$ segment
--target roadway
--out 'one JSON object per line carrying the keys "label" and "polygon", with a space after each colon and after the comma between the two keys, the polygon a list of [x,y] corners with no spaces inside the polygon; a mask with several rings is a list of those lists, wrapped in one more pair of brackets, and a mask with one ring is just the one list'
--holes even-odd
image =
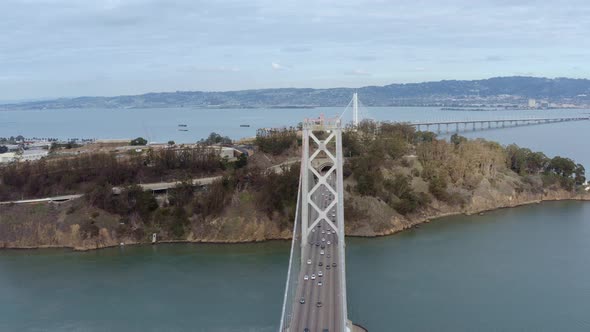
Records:
{"label": "roadway", "polygon": [[[303,331],[307,328],[310,332],[321,331],[344,331],[341,307],[341,297],[339,293],[340,285],[340,272],[338,246],[338,238],[335,232],[323,219],[311,232],[309,238],[301,240],[304,247],[297,289],[295,293],[293,315],[289,332]],[[322,209],[326,209],[334,198],[333,194],[322,185],[312,196],[313,201]],[[327,215],[335,222],[335,206]],[[310,222],[316,219],[319,214],[313,209],[310,218]],[[329,180],[334,188],[335,177],[333,173]],[[299,303],[302,298],[305,303]],[[314,274],[316,279],[311,279]],[[320,271],[323,276],[319,277]]]}

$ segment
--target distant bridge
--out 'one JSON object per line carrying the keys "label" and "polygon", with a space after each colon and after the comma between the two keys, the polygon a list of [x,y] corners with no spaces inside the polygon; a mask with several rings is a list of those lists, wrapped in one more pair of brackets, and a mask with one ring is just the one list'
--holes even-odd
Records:
{"label": "distant bridge", "polygon": [[454,132],[460,132],[481,130],[532,125],[555,123],[562,122],[581,121],[590,120],[590,117],[586,116],[580,116],[578,117],[568,117],[546,118],[529,118],[507,119],[468,120],[458,121],[431,121],[408,123],[412,126],[415,127],[417,131],[432,131],[429,129],[433,126],[433,130],[438,134]]}

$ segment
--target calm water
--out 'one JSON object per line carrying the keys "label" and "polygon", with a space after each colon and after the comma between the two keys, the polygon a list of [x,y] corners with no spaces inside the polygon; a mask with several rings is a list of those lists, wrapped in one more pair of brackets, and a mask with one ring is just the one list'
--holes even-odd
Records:
{"label": "calm water", "polygon": [[[397,235],[376,239],[349,239],[347,250],[349,317],[375,331],[590,331],[590,263],[590,203],[558,202],[489,213],[483,216],[452,217]],[[274,331],[278,324],[288,261],[289,242],[274,242],[254,245],[167,245],[119,248],[82,253],[59,250],[20,251],[0,251],[0,331]],[[213,131],[236,138],[253,136],[257,127],[295,125],[305,116],[332,115],[342,112],[340,108],[291,110],[192,110],[188,109],[112,110],[69,110],[0,112],[0,136],[21,135],[29,136],[113,138],[144,136],[153,141],[193,142]],[[589,122],[573,122],[469,133],[465,136],[490,138],[505,144],[515,143],[553,155],[568,156],[590,168],[586,142],[590,141]],[[408,121],[440,119],[479,119],[507,117],[575,116],[589,111],[569,110],[501,112],[452,112],[429,108],[370,108],[370,116],[378,120]],[[178,123],[188,124],[189,132],[177,132]],[[251,128],[240,128],[239,124],[250,124]]]}
{"label": "calm water", "polygon": [[[185,143],[197,141],[214,131],[235,139],[254,136],[257,128],[270,127],[295,126],[306,117],[316,117],[322,113],[328,116],[340,116],[344,108],[290,109],[204,109],[172,108],[170,109],[111,109],[0,111],[0,137],[22,135],[26,137],[85,138],[131,138],[142,136],[153,142],[165,142],[172,140]],[[543,151],[551,156],[560,155],[574,157],[590,168],[590,156],[585,151],[585,142],[590,141],[590,122],[585,121],[493,130],[463,134],[472,137],[485,137],[507,144],[514,143]],[[457,111],[442,111],[438,108],[416,107],[379,107],[362,109],[361,116],[380,120],[401,121],[492,119],[501,118],[558,117],[586,115],[590,110],[552,110],[473,112]],[[185,132],[178,131],[178,124],[186,124],[189,131]],[[344,121],[349,121],[352,117],[349,109],[343,116]],[[249,128],[239,127],[243,124],[249,124]]]}
{"label": "calm water", "polygon": [[[493,212],[483,216],[447,218],[401,234],[377,239],[348,239],[347,268],[350,317],[366,326],[371,331],[541,331],[590,331],[590,317],[587,310],[590,305],[590,204],[574,202],[554,202]],[[84,253],[56,250],[22,251],[0,251],[0,331],[275,331],[278,325],[288,258],[289,242],[272,242],[252,245],[201,245],[183,244],[116,248]]]}

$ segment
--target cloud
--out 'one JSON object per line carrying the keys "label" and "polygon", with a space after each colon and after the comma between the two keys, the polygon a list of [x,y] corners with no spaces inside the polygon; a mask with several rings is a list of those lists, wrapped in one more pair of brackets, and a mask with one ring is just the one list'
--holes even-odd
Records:
{"label": "cloud", "polygon": [[[590,19],[590,2],[586,0],[567,0],[567,5],[556,1],[512,0],[456,0],[444,2],[433,0],[406,2],[379,0],[278,1],[274,0],[226,1],[180,0],[0,0],[0,62],[1,74],[0,99],[46,97],[49,91],[56,96],[122,94],[144,91],[171,91],[189,88],[203,90],[287,86],[322,87],[447,79],[466,79],[508,75],[514,72],[533,72],[541,76],[565,76],[573,74],[572,67],[586,68],[590,54]],[[103,72],[111,79],[92,79]],[[272,75],[276,72],[288,71],[290,75]],[[590,75],[588,69],[576,75]],[[212,74],[194,75],[195,71]],[[296,71],[288,64],[297,64]],[[225,78],[232,72],[232,81]],[[250,74],[257,75],[254,82]]]}
{"label": "cloud", "polygon": [[286,53],[301,53],[310,52],[312,49],[308,47],[284,47],[286,48],[281,48],[281,50],[279,51]]}
{"label": "cloud", "polygon": [[364,70],[360,69],[356,69],[351,71],[345,72],[346,75],[357,76],[371,76],[372,74]]}
{"label": "cloud", "polygon": [[272,62],[271,64],[271,68],[276,71],[278,71],[290,69],[290,67],[283,65],[277,62]]}
{"label": "cloud", "polygon": [[506,57],[495,55],[490,55],[492,56],[487,56],[485,59],[485,61],[492,62],[499,62],[507,60],[504,58]]}
{"label": "cloud", "polygon": [[377,58],[376,56],[368,55],[359,55],[361,56],[356,56],[352,57],[353,60],[360,61],[364,61],[368,62],[377,60]]}

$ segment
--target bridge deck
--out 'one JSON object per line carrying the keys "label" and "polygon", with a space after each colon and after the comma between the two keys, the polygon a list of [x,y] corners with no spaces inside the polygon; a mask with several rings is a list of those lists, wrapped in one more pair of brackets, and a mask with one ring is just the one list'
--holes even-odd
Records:
{"label": "bridge deck", "polygon": [[481,123],[485,123],[492,122],[490,123],[501,122],[532,122],[541,121],[543,122],[576,121],[590,120],[590,117],[585,116],[583,117],[569,117],[547,118],[514,118],[512,119],[508,118],[492,119],[470,120],[462,120],[440,121],[436,121],[418,122],[408,123],[412,126],[439,125],[452,124],[464,124]]}
{"label": "bridge deck", "polygon": [[[339,293],[340,285],[340,273],[338,246],[338,237],[326,222],[322,221],[315,229],[307,240],[302,240],[303,250],[301,273],[297,277],[299,281],[295,299],[292,322],[289,331],[303,331],[307,328],[311,331],[322,331],[326,329],[330,331],[344,331],[343,318],[340,311],[342,298]],[[329,198],[331,194],[328,189],[322,188],[312,195],[312,199],[320,207],[324,209],[329,205],[332,199]],[[305,304],[298,303],[303,297]],[[312,273],[316,276],[315,280],[311,279]],[[318,277],[319,271],[323,273],[322,277]],[[306,274],[309,279],[304,281]],[[316,306],[321,301],[321,307]],[[325,249],[320,248],[324,245]],[[317,284],[321,281],[322,285]]]}

